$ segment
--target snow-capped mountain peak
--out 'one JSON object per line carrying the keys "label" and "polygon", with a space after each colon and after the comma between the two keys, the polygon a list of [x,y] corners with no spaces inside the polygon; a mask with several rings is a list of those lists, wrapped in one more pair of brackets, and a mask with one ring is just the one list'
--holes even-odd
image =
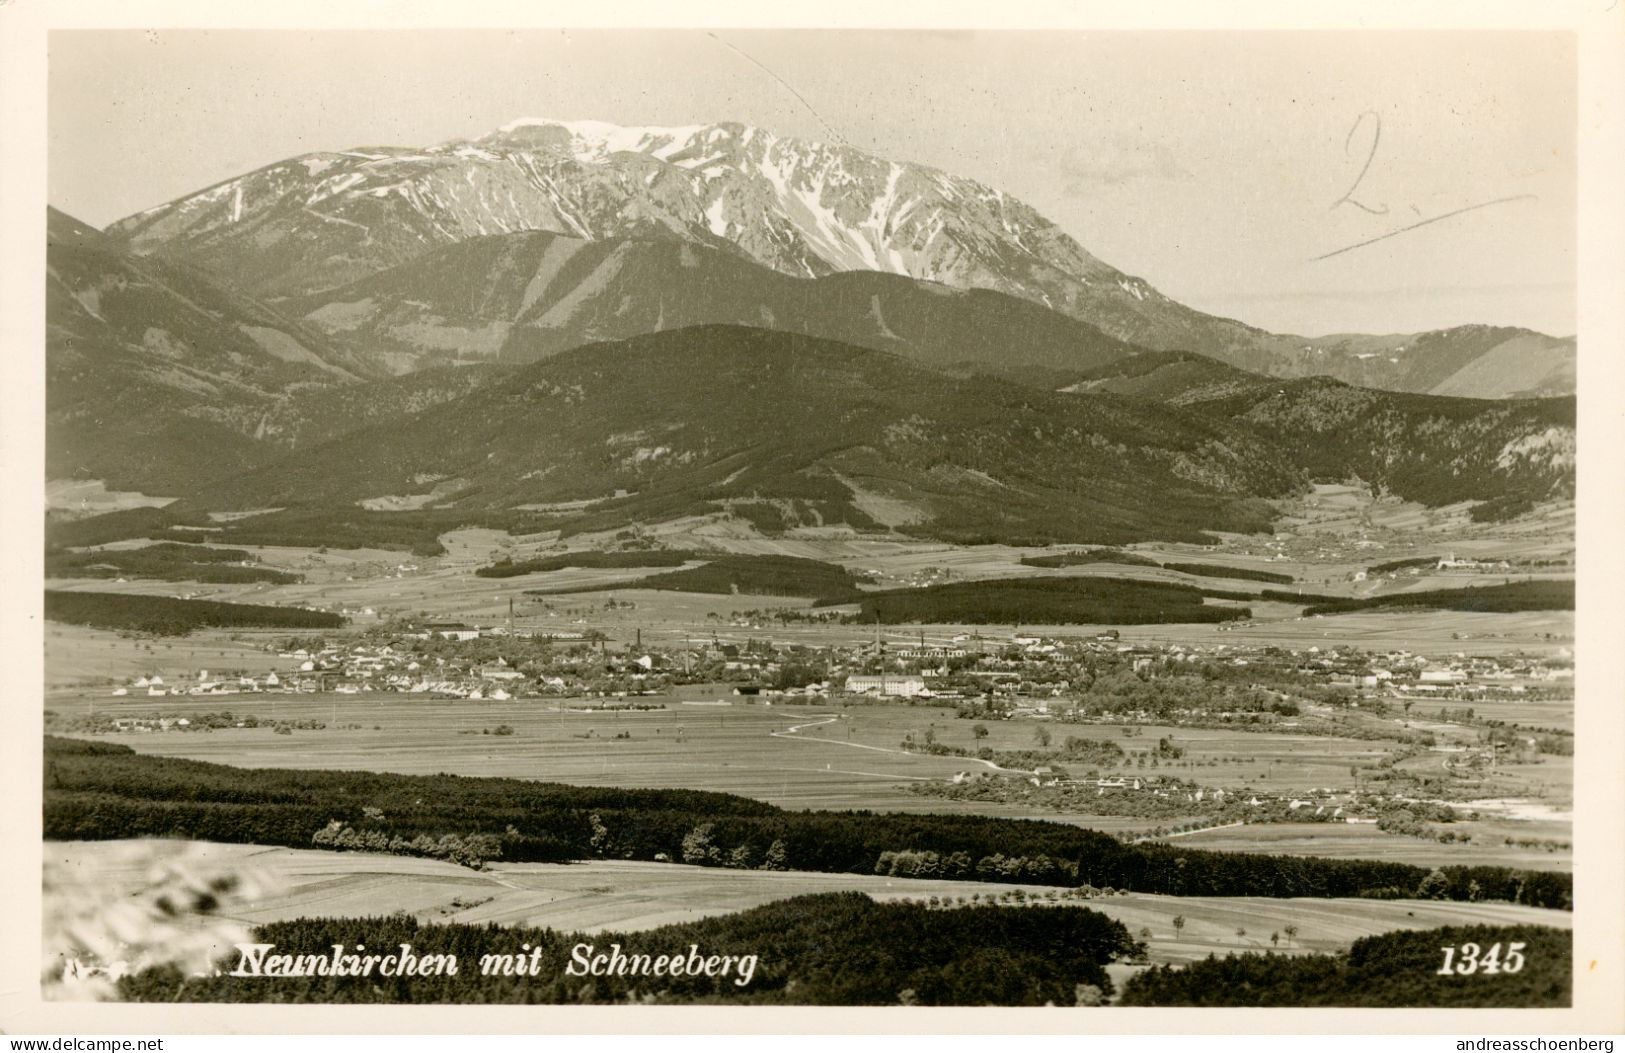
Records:
{"label": "snow-capped mountain peak", "polygon": [[633,152],[659,157],[679,149],[704,130],[705,126],[667,127],[626,127],[596,120],[559,120],[548,118],[526,117],[511,121],[477,142],[520,149],[526,146],[565,146],[577,160],[587,163],[605,163],[614,153]]}
{"label": "snow-capped mountain peak", "polygon": [[421,148],[374,147],[296,157],[126,219],[109,230],[138,252],[177,251],[266,296],[297,295],[337,286],[469,237],[538,230],[591,240],[630,237],[676,238],[727,249],[786,274],[807,278],[856,269],[887,272],[962,287],[1006,291],[1087,320],[1101,311],[1123,317],[1116,331],[1137,334],[1168,301],[1141,281],[1107,267],[1034,209],[994,188],[926,166],[881,158],[848,146],[783,136],[734,122],[680,126],[623,126],[595,120],[528,117],[510,121],[487,135]]}

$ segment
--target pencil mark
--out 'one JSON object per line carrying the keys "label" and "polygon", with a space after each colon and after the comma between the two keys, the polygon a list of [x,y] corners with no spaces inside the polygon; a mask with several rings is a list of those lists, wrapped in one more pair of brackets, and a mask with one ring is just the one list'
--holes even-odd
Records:
{"label": "pencil mark", "polygon": [[849,145],[846,141],[812,105],[787,81],[771,69],[738,47],[723,39],[713,32],[707,30],[707,35],[719,43],[733,51],[766,73],[794,96],[821,124],[829,136],[842,145]]}
{"label": "pencil mark", "polygon": [[1407,225],[1366,240],[1311,258],[1310,262],[1316,262],[1334,257],[1459,215],[1496,205],[1522,200],[1536,200],[1538,195],[1530,194],[1521,194],[1499,198],[1460,208]]}
{"label": "pencil mark", "polygon": [[1374,160],[1380,140],[1381,128],[1381,117],[1375,110],[1368,110],[1358,115],[1345,140],[1345,155],[1347,155],[1356,134],[1367,117],[1371,118],[1374,124],[1371,144],[1362,168],[1345,194],[1329,206],[1328,212],[1344,204],[1350,204],[1370,214],[1381,215],[1387,214],[1388,206],[1372,207],[1354,199],[1353,195],[1368,172]]}

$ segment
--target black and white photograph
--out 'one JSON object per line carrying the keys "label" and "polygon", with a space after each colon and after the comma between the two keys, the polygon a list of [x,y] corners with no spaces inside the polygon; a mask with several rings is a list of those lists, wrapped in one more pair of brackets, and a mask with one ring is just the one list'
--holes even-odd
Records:
{"label": "black and white photograph", "polygon": [[34,363],[9,400],[38,455],[17,458],[20,669],[14,735],[27,865],[15,885],[40,911],[7,939],[54,1019],[147,1002],[197,1012],[314,1006],[593,1006],[633,1029],[647,1006],[916,1008],[883,1026],[932,1028],[931,1007],[1033,1007],[1026,1028],[1156,1028],[1154,1009],[1261,1010],[1554,1010],[1570,1031],[1619,1031],[1619,677],[1613,576],[1618,478],[1581,426],[1618,417],[1618,274],[1586,269],[1585,244],[1619,218],[1587,211],[1588,164],[1618,157],[1619,111],[1587,108],[1587,49],[1621,44],[1622,14],[1595,3],[1543,24],[1316,28],[1300,21],[1171,27],[764,24],[679,8],[661,21],[432,25],[118,18],[44,30],[37,182],[7,275],[36,305],[10,357]]}

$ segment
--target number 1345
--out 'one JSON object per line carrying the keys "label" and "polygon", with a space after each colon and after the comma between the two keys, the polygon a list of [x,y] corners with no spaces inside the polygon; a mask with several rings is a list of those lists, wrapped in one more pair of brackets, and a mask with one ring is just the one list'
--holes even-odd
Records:
{"label": "number 1345", "polygon": [[1504,956],[1501,943],[1492,944],[1486,951],[1476,943],[1468,942],[1457,947],[1449,946],[1442,947],[1443,963],[1437,971],[1437,975],[1494,975],[1519,972],[1526,961],[1522,952],[1526,945],[1523,941],[1507,944]]}

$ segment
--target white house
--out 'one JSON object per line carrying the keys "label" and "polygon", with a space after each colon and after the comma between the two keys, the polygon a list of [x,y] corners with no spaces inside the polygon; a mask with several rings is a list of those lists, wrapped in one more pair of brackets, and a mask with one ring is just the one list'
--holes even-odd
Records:
{"label": "white house", "polygon": [[855,675],[847,677],[846,690],[851,693],[860,694],[876,694],[891,697],[913,698],[926,693],[924,678],[913,676],[885,676]]}

